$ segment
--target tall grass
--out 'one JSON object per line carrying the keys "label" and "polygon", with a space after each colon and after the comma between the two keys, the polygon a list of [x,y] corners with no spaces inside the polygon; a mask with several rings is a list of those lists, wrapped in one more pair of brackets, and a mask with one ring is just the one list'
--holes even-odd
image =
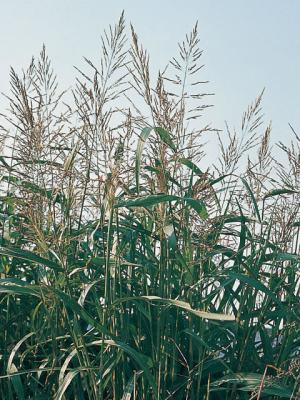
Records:
{"label": "tall grass", "polygon": [[[130,46],[125,31],[123,14],[116,25],[108,28],[101,40],[101,56],[97,63],[85,58],[85,67],[79,67],[71,104],[66,104],[45,49],[21,74],[11,69],[11,92],[8,96],[9,110],[2,117],[1,194],[0,367],[0,391],[2,399],[112,399],[116,400],[219,399],[293,399],[299,397],[299,290],[299,219],[300,139],[294,130],[295,142],[278,146],[288,156],[285,166],[275,161],[270,146],[271,125],[264,127],[261,110],[262,95],[245,111],[240,129],[221,132],[203,124],[201,117],[210,103],[201,75],[202,71],[197,25],[179,46],[179,53],[152,84],[149,69],[149,57],[132,27]],[[205,143],[213,134],[219,138],[219,160],[208,168],[204,163]]]}

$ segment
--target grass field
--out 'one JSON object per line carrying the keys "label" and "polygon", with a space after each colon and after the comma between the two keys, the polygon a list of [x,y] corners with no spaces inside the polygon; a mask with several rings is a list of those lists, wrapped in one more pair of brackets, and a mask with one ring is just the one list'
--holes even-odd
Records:
{"label": "grass field", "polygon": [[[64,99],[71,94],[61,93],[45,48],[23,73],[10,70],[11,91],[8,96],[9,110],[1,115],[1,172],[0,223],[1,231],[0,262],[0,397],[5,400],[20,399],[132,400],[299,399],[300,357],[299,248],[300,212],[300,138],[292,128],[293,142],[278,144],[286,163],[275,162],[270,144],[271,127],[262,120],[262,94],[246,109],[239,128],[220,132],[211,125],[203,125],[201,117],[212,102],[201,79],[201,53],[196,26],[179,46],[178,54],[154,82],[150,77],[148,56],[133,28],[127,38],[124,19],[122,15],[117,24],[110,27],[102,37],[101,56],[97,64],[87,59],[76,80],[69,105]],[[205,142],[212,138],[218,142],[214,164],[207,166],[204,160]]]}

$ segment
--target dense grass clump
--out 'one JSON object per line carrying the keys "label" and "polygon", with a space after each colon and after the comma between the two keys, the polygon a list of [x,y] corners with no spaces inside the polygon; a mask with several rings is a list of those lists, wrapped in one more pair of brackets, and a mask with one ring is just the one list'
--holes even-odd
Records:
{"label": "dense grass clump", "polygon": [[[111,399],[115,400],[220,399],[293,399],[299,396],[300,345],[299,264],[299,234],[300,140],[295,131],[295,142],[278,146],[288,157],[284,166],[273,159],[270,143],[271,125],[264,127],[261,114],[262,95],[245,111],[240,130],[221,132],[203,123],[201,117],[208,106],[201,76],[201,54],[196,26],[179,47],[179,54],[158,77],[154,85],[150,82],[149,59],[132,27],[130,47],[126,40],[123,14],[118,23],[103,35],[101,57],[97,64],[85,58],[86,70],[77,68],[78,74],[69,104],[64,103],[67,95],[58,91],[56,78],[45,50],[19,75],[12,69],[8,111],[2,115],[2,129],[0,221],[1,232],[0,261],[0,397],[4,399]],[[219,138],[219,158],[208,168],[204,161],[205,141],[212,137]]]}

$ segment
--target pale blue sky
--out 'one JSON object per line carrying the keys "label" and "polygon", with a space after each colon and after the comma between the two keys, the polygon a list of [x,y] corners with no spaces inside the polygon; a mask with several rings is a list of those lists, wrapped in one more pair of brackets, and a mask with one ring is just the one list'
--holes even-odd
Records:
{"label": "pale blue sky", "polygon": [[[141,40],[150,53],[153,66],[158,69],[164,67],[170,58],[176,54],[177,45],[198,19],[201,42],[201,46],[204,50],[203,61],[206,66],[203,72],[203,80],[209,79],[210,83],[206,90],[217,93],[212,100],[216,107],[209,111],[211,119],[216,127],[223,128],[225,119],[232,125],[239,126],[241,115],[246,107],[265,86],[264,108],[267,120],[273,119],[274,140],[284,140],[291,135],[287,124],[292,123],[296,131],[300,132],[300,78],[300,0],[294,0],[227,0],[222,1],[204,0],[174,1],[164,0],[141,1],[133,0],[113,0],[109,1],[91,0],[1,0],[0,44],[0,92],[8,92],[8,78],[10,64],[18,69],[27,66],[31,56],[39,53],[43,43],[45,43],[63,88],[73,84],[75,73],[73,65],[82,66],[82,55],[95,60],[99,49],[99,38],[104,28],[117,20],[124,8],[127,22],[132,22]],[[0,107],[4,101],[0,100]]]}

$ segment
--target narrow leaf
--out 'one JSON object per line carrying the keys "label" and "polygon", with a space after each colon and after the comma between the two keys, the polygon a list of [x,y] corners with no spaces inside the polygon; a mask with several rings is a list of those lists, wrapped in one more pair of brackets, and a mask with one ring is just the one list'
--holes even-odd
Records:
{"label": "narrow leaf", "polygon": [[0,246],[0,254],[11,257],[43,265],[57,271],[63,271],[63,269],[56,263],[50,260],[43,258],[32,252],[18,248]]}
{"label": "narrow leaf", "polygon": [[243,178],[241,178],[241,179],[245,186],[251,198],[255,213],[260,223],[261,223],[261,218],[258,206],[254,195],[249,185],[245,179]]}
{"label": "narrow leaf", "polygon": [[273,197],[279,195],[286,194],[290,194],[297,193],[297,191],[285,188],[281,188],[283,189],[274,189],[270,191],[264,196],[264,200],[268,198]]}

